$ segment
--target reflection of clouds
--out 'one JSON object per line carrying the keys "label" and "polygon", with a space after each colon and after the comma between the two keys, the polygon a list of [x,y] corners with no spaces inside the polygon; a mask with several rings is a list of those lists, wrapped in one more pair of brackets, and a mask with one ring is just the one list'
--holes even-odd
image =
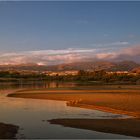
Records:
{"label": "reflection of clouds", "polygon": [[13,110],[22,109],[26,109],[24,110],[28,109],[32,111],[35,110],[35,111],[46,110],[46,108],[48,112],[50,110],[51,112],[52,108],[53,108],[57,110],[61,110],[61,109],[66,107],[66,103],[61,101],[54,101],[48,100],[32,99],[27,99],[9,97],[0,97],[0,106],[1,106],[0,108],[6,109],[6,108],[10,110],[13,109]]}
{"label": "reflection of clouds", "polygon": [[[109,113],[104,112],[95,110],[85,109],[77,107],[71,107],[66,105],[66,101],[47,100],[40,99],[22,98],[14,98],[2,96],[2,98],[0,95],[0,107],[1,117],[0,115],[1,120],[11,120],[20,121],[20,123],[24,123],[26,125],[31,125],[26,121],[34,121],[39,118],[40,121],[43,118],[47,119],[50,118],[56,118],[60,117],[65,118],[63,117],[78,118],[80,117],[85,118],[104,118],[105,115],[107,119],[108,118],[111,118],[116,115],[115,114]],[[120,115],[122,116],[118,116],[118,118],[125,117],[124,115]],[[29,93],[24,93],[27,94]]]}
{"label": "reflection of clouds", "polygon": [[[5,100],[4,98],[0,98],[0,107],[1,113],[3,117],[9,119],[7,120],[13,119],[20,120],[25,123],[26,123],[25,121],[32,119],[32,121],[35,120],[40,117],[40,121],[43,118],[47,119],[50,118],[65,118],[63,117],[72,118],[80,118],[78,117],[87,118],[111,118],[115,117],[117,118],[128,117],[124,115],[117,116],[114,114],[100,111],[96,110],[85,109],[83,108],[66,106],[66,102],[64,101],[48,100],[32,99],[28,98],[30,99],[11,98],[5,97]],[[24,117],[24,120],[21,120],[21,117]],[[34,114],[35,116],[32,115]],[[29,117],[31,118],[28,118]]]}
{"label": "reflection of clouds", "polygon": [[[65,50],[49,50],[31,51],[24,52],[10,53],[4,53],[0,55],[0,64],[19,64],[34,63],[40,65],[50,65],[64,63],[69,63],[77,61],[93,59],[96,60],[119,60],[135,60],[140,61],[140,45],[136,45],[138,46],[127,47],[119,49],[115,48],[106,47],[102,48],[100,46],[95,49],[90,48],[84,49],[83,48],[75,49],[70,48]],[[128,43],[126,42],[115,42],[110,45],[125,45]]]}

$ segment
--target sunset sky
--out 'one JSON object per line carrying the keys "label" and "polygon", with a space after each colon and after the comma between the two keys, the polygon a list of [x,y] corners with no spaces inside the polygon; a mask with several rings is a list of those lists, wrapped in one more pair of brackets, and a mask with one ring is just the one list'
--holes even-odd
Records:
{"label": "sunset sky", "polygon": [[91,2],[93,1],[85,2],[65,2],[42,2],[25,2],[21,1],[9,2],[11,1],[0,2],[0,64],[13,64],[28,63],[48,64],[53,64],[69,62],[78,61],[82,59],[87,59],[92,58],[96,60],[104,59],[115,60],[132,60],[140,62],[140,1],[130,2]]}

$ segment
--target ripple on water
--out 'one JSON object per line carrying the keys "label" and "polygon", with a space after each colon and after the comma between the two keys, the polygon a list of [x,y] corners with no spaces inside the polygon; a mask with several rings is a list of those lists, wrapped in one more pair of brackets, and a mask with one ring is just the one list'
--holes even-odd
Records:
{"label": "ripple on water", "polygon": [[[0,122],[3,122],[13,124],[20,126],[20,128],[19,132],[17,136],[19,138],[129,138],[131,137],[121,136],[122,135],[109,134],[98,132],[92,131],[66,127],[55,125],[50,124],[47,120],[59,118],[93,118],[91,119],[97,118],[101,119],[102,118],[120,118],[127,117],[124,115],[120,115],[94,110],[86,109],[75,107],[70,107],[66,105],[66,102],[61,101],[41,100],[29,99],[11,98],[3,96],[0,96]],[[41,123],[44,122],[46,123]]]}

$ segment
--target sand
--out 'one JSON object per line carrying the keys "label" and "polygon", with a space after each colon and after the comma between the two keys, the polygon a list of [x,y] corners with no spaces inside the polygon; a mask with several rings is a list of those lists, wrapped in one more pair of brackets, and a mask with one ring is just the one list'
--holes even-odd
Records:
{"label": "sand", "polygon": [[120,89],[118,90],[96,90],[89,90],[85,89],[79,90],[74,90],[66,89],[58,90],[54,89],[56,90],[30,90],[17,92],[13,94],[9,94],[8,96],[11,97],[26,98],[41,99],[58,100],[67,101],[67,105],[72,106],[83,107],[81,108],[95,109],[110,112],[114,113],[125,114],[133,116],[139,118],[140,116],[140,90],[131,89],[129,90]]}
{"label": "sand", "polygon": [[0,139],[11,139],[15,138],[16,134],[18,131],[19,127],[14,125],[8,124],[0,123]]}
{"label": "sand", "polygon": [[94,89],[90,89],[88,90],[87,88],[83,89],[52,89],[47,90],[41,89],[43,90],[26,90],[14,93],[15,94],[9,94],[8,96],[10,97],[25,98],[55,100],[67,101],[67,105],[75,107],[80,107],[84,108],[93,109],[120,114],[126,114],[132,116],[132,119],[81,119],[83,118],[75,119],[66,119],[68,118],[61,119],[57,119],[49,120],[50,123],[55,124],[71,127],[85,129],[103,132],[108,133],[127,135],[131,136],[140,137],[140,88],[133,88],[130,86],[126,86],[129,88],[118,89],[114,88],[116,89],[110,88],[112,89],[105,88],[107,89],[102,89],[101,87]]}
{"label": "sand", "polygon": [[103,132],[105,133],[109,133],[125,135],[129,136],[140,137],[140,120],[138,119],[53,119],[48,121],[52,124],[55,124],[62,125],[66,127],[71,127],[75,128],[86,129],[90,130]]}

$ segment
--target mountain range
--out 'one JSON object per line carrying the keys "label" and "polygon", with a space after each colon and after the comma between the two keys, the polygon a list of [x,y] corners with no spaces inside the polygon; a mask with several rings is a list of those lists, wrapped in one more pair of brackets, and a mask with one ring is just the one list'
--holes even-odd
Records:
{"label": "mountain range", "polygon": [[115,71],[133,71],[139,68],[140,68],[140,64],[137,63],[133,61],[121,61],[117,62],[101,61],[88,61],[86,62],[77,62],[64,64],[54,65],[48,65],[50,66],[42,65],[38,65],[33,63],[16,65],[0,65],[0,70],[26,70],[43,71],[63,71],[80,70],[98,70]]}

